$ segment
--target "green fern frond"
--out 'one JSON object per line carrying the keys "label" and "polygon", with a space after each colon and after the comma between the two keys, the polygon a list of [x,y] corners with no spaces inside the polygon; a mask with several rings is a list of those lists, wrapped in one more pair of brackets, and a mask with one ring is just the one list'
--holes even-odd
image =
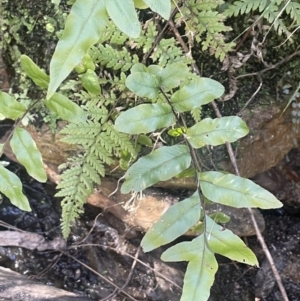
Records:
{"label": "green fern frond", "polygon": [[177,48],[176,43],[174,38],[171,38],[167,39],[162,39],[155,49],[151,57],[153,61],[154,62],[158,62],[158,65],[165,67],[167,63],[181,62],[188,63],[189,63],[188,58],[182,55],[182,50],[178,46]]}
{"label": "green fern frond", "polygon": [[271,24],[273,24],[275,30],[280,36],[283,32],[284,33],[288,36],[290,34],[282,20],[283,19],[278,18],[279,12],[280,14],[280,8],[279,10],[278,6],[273,3],[269,5],[263,13],[262,16]]}
{"label": "green fern frond", "polygon": [[104,45],[100,44],[99,45],[92,48],[93,54],[92,56],[94,61],[108,68],[112,68],[114,70],[120,70],[124,72],[129,70],[132,66],[134,64],[139,62],[137,55],[131,55],[125,47],[122,48],[122,50],[118,50],[113,48],[113,47],[108,44]]}
{"label": "green fern frond", "polygon": [[209,49],[211,54],[214,54],[216,58],[223,60],[226,54],[233,49],[235,43],[227,43],[223,34],[221,33],[230,31],[232,28],[224,24],[226,17],[224,14],[219,12],[219,5],[223,4],[223,1],[202,1],[190,0],[185,2],[179,13],[175,17],[177,23],[185,22],[186,26],[185,28],[187,37],[192,34],[197,42],[202,44],[202,49],[205,50]]}
{"label": "green fern frond", "polygon": [[128,139],[128,135],[125,134],[117,131],[112,124],[108,123],[107,123],[103,125],[103,127],[107,132],[107,133],[114,142],[115,144],[119,146],[122,151],[126,151],[132,154],[135,152],[134,146],[133,146],[132,142]]}
{"label": "green fern frond", "polygon": [[300,25],[300,4],[299,2],[295,2],[291,1],[292,2],[289,2],[286,8],[286,13],[290,15],[291,19],[298,25]]}
{"label": "green fern frond", "polygon": [[197,107],[199,108],[195,108],[191,110],[191,114],[193,118],[196,123],[201,121],[202,111],[202,107]]}
{"label": "green fern frond", "polygon": [[96,101],[88,102],[85,107],[92,118],[84,123],[76,124],[68,124],[61,132],[64,136],[61,140],[66,143],[81,145],[80,153],[61,166],[64,170],[61,176],[61,181],[57,187],[59,190],[56,196],[63,197],[62,206],[62,222],[61,224],[64,237],[69,236],[71,224],[81,214],[83,206],[90,195],[93,191],[95,184],[101,184],[101,177],[105,176],[105,164],[113,164],[113,156],[120,156],[123,150],[127,151],[134,154],[134,147],[130,140],[129,136],[123,133],[119,133],[108,120],[108,112],[106,108],[99,105]]}
{"label": "green fern frond", "polygon": [[236,16],[249,13],[249,12],[254,11],[258,9],[260,13],[261,12],[266,8],[269,2],[268,0],[243,0],[239,1],[235,1],[232,5],[231,3],[226,10],[225,9],[224,13],[227,17]]}
{"label": "green fern frond", "polygon": [[152,47],[155,41],[156,37],[158,33],[156,26],[152,20],[151,20],[146,23],[145,27],[138,38],[134,40],[136,42],[130,44],[129,46],[132,48],[136,48],[140,49],[141,48],[143,49],[143,53],[147,53]]}

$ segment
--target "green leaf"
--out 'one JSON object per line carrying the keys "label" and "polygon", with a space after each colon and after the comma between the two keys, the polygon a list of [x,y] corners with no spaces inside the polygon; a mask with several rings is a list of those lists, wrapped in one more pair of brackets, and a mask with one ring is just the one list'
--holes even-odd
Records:
{"label": "green leaf", "polygon": [[179,62],[177,63],[170,64],[159,73],[159,75],[161,79],[160,86],[164,88],[164,91],[168,91],[180,85],[180,83],[184,81],[189,73],[189,70],[186,64],[184,64]]}
{"label": "green leaf", "polygon": [[22,104],[20,103],[8,94],[4,92],[0,91],[0,108],[1,114],[5,116],[7,118],[15,120],[23,115],[26,111],[26,107]]}
{"label": "green leaf", "polygon": [[166,244],[174,240],[185,233],[187,231],[200,219],[201,206],[197,190],[192,196],[170,207],[148,231],[141,242],[144,252],[148,252],[158,247]]}
{"label": "green leaf", "polygon": [[153,146],[153,142],[148,136],[144,135],[139,135],[137,139],[137,143],[142,145],[149,146]]}
{"label": "green leaf", "polygon": [[83,86],[87,91],[93,94],[98,95],[101,93],[101,89],[99,84],[99,80],[97,74],[93,71],[89,69],[88,69],[84,75],[82,75],[81,79],[80,79]]}
{"label": "green leaf", "polygon": [[210,217],[206,216],[206,220],[207,224],[206,223],[207,238],[208,244],[211,250],[216,253],[226,257],[230,259],[235,260],[239,262],[257,266],[259,265],[256,257],[254,253],[245,244],[239,237],[229,230],[225,229],[213,221]]}
{"label": "green leaf", "polygon": [[209,118],[204,119],[198,123],[187,130],[186,135],[189,142],[194,148],[200,148],[206,145],[210,145],[215,146],[223,144],[227,141],[228,142],[233,142],[248,134],[249,130],[245,122],[240,118],[236,116],[231,116],[229,117],[225,117],[213,119]]}
{"label": "green leaf", "polygon": [[56,47],[54,54],[50,63],[50,81],[47,95],[47,99],[50,99],[61,83],[80,62],[90,47],[98,41],[105,27],[107,21],[107,17],[104,0],[77,0],[73,6],[67,18],[64,31]]}
{"label": "green leaf", "polygon": [[230,216],[229,216],[224,213],[220,211],[216,211],[218,212],[215,212],[211,214],[209,214],[209,216],[214,222],[218,223],[225,224],[230,221]]}
{"label": "green leaf", "polygon": [[214,281],[215,274],[218,268],[218,264],[213,253],[205,246],[204,236],[202,235],[189,242],[180,243],[168,249],[162,254],[161,259],[165,261],[190,261],[187,268],[184,279],[184,283],[181,301],[207,301],[210,294],[210,289]]}
{"label": "green leaf", "polygon": [[59,93],[54,93],[54,95],[49,100],[45,100],[45,105],[63,119],[74,123],[85,122],[87,117],[84,111],[76,104],[70,100],[65,96]]}
{"label": "green leaf", "polygon": [[214,80],[207,78],[201,78],[194,80],[173,94],[171,98],[171,101],[176,111],[181,112],[189,111],[198,107],[205,104],[209,103],[215,99],[221,96],[224,92],[224,87],[218,82]]}
{"label": "green leaf", "polygon": [[139,96],[142,97],[147,97],[151,99],[155,98],[157,95],[159,91],[159,81],[157,77],[145,72],[134,72],[128,76],[125,83],[128,88],[133,92]]}
{"label": "green leaf", "polygon": [[132,72],[130,73],[141,72],[148,73],[148,69],[147,68],[144,64],[140,63],[137,63],[133,65],[130,71]]}
{"label": "green leaf", "polygon": [[160,15],[165,19],[168,20],[170,16],[171,10],[171,1],[169,0],[143,0],[151,9],[152,11],[156,12]]}
{"label": "green leaf", "polygon": [[157,65],[149,65],[147,68],[147,72],[152,75],[155,76],[159,75],[159,73],[164,69],[161,66]]}
{"label": "green leaf", "polygon": [[32,138],[30,134],[24,129],[17,127],[14,132],[12,138],[10,142],[11,147],[18,160],[26,169],[29,175],[41,182],[46,182],[47,178],[46,172],[45,172],[44,168],[41,154],[37,148],[35,142]]}
{"label": "green leaf", "polygon": [[115,122],[115,127],[118,131],[123,132],[130,134],[135,134],[146,133],[154,131],[157,129],[170,126],[175,120],[174,116],[172,112],[171,107],[167,104],[141,104],[122,113],[118,117]]}
{"label": "green leaf", "polygon": [[125,181],[122,186],[121,191],[123,194],[128,193],[133,190],[138,192],[160,181],[165,181],[171,178],[179,173],[184,170],[188,168],[191,162],[191,158],[187,146],[183,145],[177,145],[173,146],[167,146],[157,149],[150,154],[142,157],[129,168],[125,175]]}
{"label": "green leaf", "polygon": [[5,168],[0,164],[0,190],[4,195],[10,199],[11,203],[19,208],[24,211],[31,211],[31,209],[27,198],[22,192],[22,184],[20,180],[16,175]]}
{"label": "green leaf", "polygon": [[21,65],[21,66],[24,71],[33,81],[36,85],[42,88],[48,88],[50,77],[37,66],[29,57],[25,55],[21,55],[20,59]]}
{"label": "green leaf", "polygon": [[119,29],[129,36],[133,38],[138,38],[140,34],[140,25],[134,5],[133,0],[105,0],[105,3],[108,14]]}
{"label": "green leaf", "polygon": [[264,209],[269,209],[282,207],[282,203],[272,194],[250,180],[230,174],[225,174],[221,172],[211,171],[199,173],[199,177],[201,189],[205,197],[209,199],[210,201],[226,205],[238,208],[249,207],[258,207]]}

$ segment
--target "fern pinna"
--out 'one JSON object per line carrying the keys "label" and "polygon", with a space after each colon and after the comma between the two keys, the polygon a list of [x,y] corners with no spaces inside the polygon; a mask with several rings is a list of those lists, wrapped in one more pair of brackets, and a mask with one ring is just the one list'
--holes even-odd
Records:
{"label": "fern pinna", "polygon": [[87,107],[91,117],[87,122],[76,124],[71,123],[60,132],[66,136],[61,141],[70,144],[75,144],[80,146],[81,150],[79,154],[69,159],[67,163],[61,165],[60,168],[63,172],[61,176],[61,181],[57,187],[60,189],[56,196],[63,197],[62,204],[62,231],[64,237],[69,237],[71,224],[79,215],[83,210],[83,206],[86,202],[86,199],[92,194],[95,184],[101,184],[101,179],[105,174],[105,164],[113,164],[113,157],[120,157],[123,151],[134,153],[134,148],[128,135],[116,131],[110,121],[108,112],[105,107],[99,107],[89,102]]}

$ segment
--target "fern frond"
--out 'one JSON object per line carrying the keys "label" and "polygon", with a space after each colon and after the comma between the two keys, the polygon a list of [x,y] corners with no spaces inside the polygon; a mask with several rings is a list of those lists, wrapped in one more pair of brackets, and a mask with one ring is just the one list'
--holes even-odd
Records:
{"label": "fern frond", "polygon": [[104,125],[103,126],[107,132],[108,136],[109,135],[116,145],[118,145],[123,151],[127,151],[130,153],[134,153],[135,151],[135,150],[132,143],[129,138],[128,135],[125,134],[117,131],[112,124],[107,123]]}
{"label": "fern frond", "polygon": [[191,110],[191,114],[193,118],[196,123],[201,121],[202,109],[202,107],[197,107],[199,108],[195,108]]}
{"label": "fern frond", "polygon": [[184,3],[184,5],[180,11],[176,16],[176,22],[182,23],[183,21],[186,25],[186,35],[189,36],[191,32],[197,42],[202,44],[202,49],[205,50],[209,49],[211,54],[214,54],[216,58],[223,60],[226,54],[233,49],[235,43],[226,43],[223,33],[231,30],[231,27],[227,26],[224,24],[226,17],[223,13],[219,13],[219,7],[224,1],[209,1],[201,0],[203,1],[189,0]]}
{"label": "fern frond", "polygon": [[[55,196],[63,197],[62,206],[62,222],[61,224],[64,237],[69,236],[71,224],[77,217],[78,218],[87,199],[93,191],[95,184],[101,184],[101,179],[105,174],[105,164],[112,164],[114,155],[120,156],[122,149],[133,153],[134,149],[129,136],[123,133],[118,133],[108,120],[108,110],[104,108],[95,100],[86,104],[85,108],[92,117],[86,122],[78,124],[69,124],[60,132],[65,135],[61,140],[70,144],[78,144],[82,146],[81,153],[71,159],[59,169],[65,169],[61,175],[61,181],[57,187],[59,191]],[[114,97],[113,93],[111,96]]]}
{"label": "fern frond", "polygon": [[283,19],[278,18],[280,11],[277,5],[271,3],[263,13],[262,16],[271,24],[273,24],[274,28],[280,36],[283,32],[284,33],[288,36],[290,34],[282,20]]}
{"label": "fern frond", "polygon": [[176,43],[174,38],[170,38],[168,39],[162,39],[155,49],[154,48],[153,55],[152,53],[151,57],[153,60],[153,62],[158,62],[158,65],[165,67],[167,63],[181,62],[188,63],[188,58],[182,55],[182,50],[178,46],[177,48]]}
{"label": "fern frond", "polygon": [[144,30],[143,30],[138,38],[134,40],[136,42],[130,44],[129,46],[132,48],[141,48],[143,49],[143,53],[147,53],[152,47],[153,43],[154,44],[156,37],[158,33],[156,26],[152,20],[151,20],[147,22],[146,23]]}
{"label": "fern frond", "polygon": [[298,2],[296,2],[290,1],[287,6],[286,9],[286,13],[290,15],[291,19],[297,24],[300,25],[300,3]]}
{"label": "fern frond", "polygon": [[259,12],[262,12],[266,8],[269,2],[268,0],[243,0],[239,1],[236,1],[232,4],[229,5],[224,12],[225,15],[229,17],[234,16],[236,16],[249,13],[249,12],[257,10],[258,8]]}
{"label": "fern frond", "polygon": [[134,54],[132,56],[124,46],[121,50],[114,49],[114,48],[108,44],[104,45],[100,44],[99,45],[92,48],[93,54],[92,56],[94,61],[108,68],[112,68],[114,70],[120,70],[124,72],[129,70],[132,66],[134,64],[139,62],[138,56]]}

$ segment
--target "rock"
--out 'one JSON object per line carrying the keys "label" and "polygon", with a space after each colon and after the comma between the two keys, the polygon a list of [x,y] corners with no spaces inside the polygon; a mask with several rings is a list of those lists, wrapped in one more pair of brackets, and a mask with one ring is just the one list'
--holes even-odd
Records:
{"label": "rock", "polygon": [[29,279],[24,276],[10,270],[6,268],[0,267],[0,301],[4,300],[11,301],[13,300],[28,301],[87,301],[92,300],[85,297],[79,296],[69,292],[49,286],[40,283]]}

